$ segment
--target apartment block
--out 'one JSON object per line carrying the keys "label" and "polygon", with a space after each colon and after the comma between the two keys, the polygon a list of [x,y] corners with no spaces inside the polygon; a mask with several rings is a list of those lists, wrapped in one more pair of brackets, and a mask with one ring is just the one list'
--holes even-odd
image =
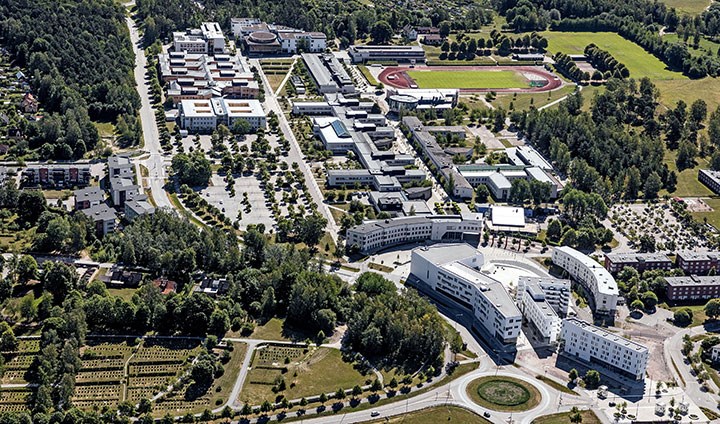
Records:
{"label": "apartment block", "polygon": [[616,281],[607,269],[590,257],[572,248],[565,246],[553,248],[552,257],[553,263],[567,272],[573,280],[579,283],[592,298],[592,303],[593,309],[596,314],[614,316],[616,310],[619,293]]}

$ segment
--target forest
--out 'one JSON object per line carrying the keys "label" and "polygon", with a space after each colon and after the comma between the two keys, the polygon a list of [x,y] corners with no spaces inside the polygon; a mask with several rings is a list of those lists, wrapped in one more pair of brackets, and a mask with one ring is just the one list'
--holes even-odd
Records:
{"label": "forest", "polygon": [[406,24],[425,26],[437,25],[446,20],[455,29],[476,29],[492,20],[492,12],[476,1],[462,5],[462,19],[453,19],[447,9],[436,5],[429,10],[396,3],[383,4],[377,1],[374,8],[365,7],[360,1],[319,0],[310,2],[295,0],[279,2],[267,0],[250,1],[214,0],[205,1],[201,10],[192,0],[137,0],[137,9],[145,30],[145,42],[151,44],[156,37],[167,38],[173,30],[197,27],[200,22],[210,20],[219,22],[224,29],[230,30],[230,19],[237,17],[255,17],[267,22],[286,25],[311,31],[323,32],[330,38],[339,38],[342,45],[353,44],[356,40],[368,37],[377,22],[387,22],[393,30],[398,31]]}
{"label": "forest", "polygon": [[31,122],[27,131],[31,149],[40,148],[39,155],[42,159],[65,159],[78,158],[94,148],[99,138],[98,132],[91,121],[115,121],[122,116],[125,121],[133,121],[140,103],[133,76],[134,57],[125,20],[125,9],[117,2],[109,0],[8,0],[0,3],[0,35],[3,44],[13,55],[18,65],[28,68],[32,76],[32,85],[47,115],[42,120]]}

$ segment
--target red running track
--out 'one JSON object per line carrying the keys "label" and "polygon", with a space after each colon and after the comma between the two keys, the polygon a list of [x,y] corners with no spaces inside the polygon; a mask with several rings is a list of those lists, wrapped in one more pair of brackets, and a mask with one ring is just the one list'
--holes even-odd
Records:
{"label": "red running track", "polygon": [[[469,93],[476,92],[487,92],[491,91],[500,92],[544,92],[554,90],[561,87],[563,84],[562,80],[552,73],[544,68],[539,66],[417,66],[412,70],[422,70],[431,71],[435,70],[450,71],[491,71],[506,70],[537,75],[547,81],[547,84],[541,87],[512,88],[502,89],[484,89],[480,88],[470,89],[460,89],[461,92]],[[406,71],[412,68],[408,67],[387,67],[379,74],[378,80],[386,86],[403,89],[411,88],[414,82],[409,76]],[[395,77],[389,80],[390,75]]]}

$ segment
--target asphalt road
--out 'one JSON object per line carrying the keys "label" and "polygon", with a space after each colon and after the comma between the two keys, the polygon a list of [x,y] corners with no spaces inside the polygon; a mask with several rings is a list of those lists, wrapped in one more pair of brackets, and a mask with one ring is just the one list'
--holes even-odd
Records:
{"label": "asphalt road", "polygon": [[149,83],[145,76],[146,71],[147,59],[141,45],[140,36],[134,21],[128,16],[126,20],[135,56],[135,65],[134,74],[137,88],[141,101],[140,116],[144,142],[143,150],[150,155],[136,161],[148,169],[148,180],[153,199],[157,207],[164,208],[173,208],[170,200],[164,188],[166,176],[164,156],[161,151],[158,128],[155,119],[154,111],[150,102],[150,94]]}

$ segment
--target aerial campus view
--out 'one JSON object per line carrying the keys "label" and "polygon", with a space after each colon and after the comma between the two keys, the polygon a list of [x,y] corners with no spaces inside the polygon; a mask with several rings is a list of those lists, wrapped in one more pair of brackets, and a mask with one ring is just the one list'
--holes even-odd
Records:
{"label": "aerial campus view", "polygon": [[442,423],[720,423],[720,4],[715,0],[438,0],[306,0],[1,0],[0,17],[0,424],[33,423]]}

